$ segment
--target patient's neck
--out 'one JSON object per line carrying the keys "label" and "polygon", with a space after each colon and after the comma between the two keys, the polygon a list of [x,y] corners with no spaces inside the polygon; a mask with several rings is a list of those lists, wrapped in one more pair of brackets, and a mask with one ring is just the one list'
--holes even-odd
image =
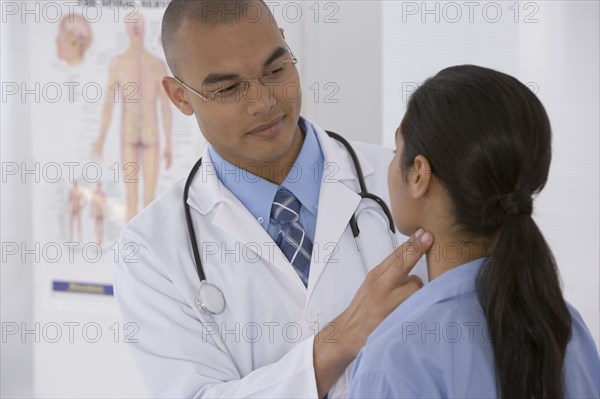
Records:
{"label": "patient's neck", "polygon": [[493,241],[480,237],[467,237],[451,232],[447,229],[440,228],[430,230],[433,234],[435,238],[433,246],[426,254],[429,282],[449,270],[472,261],[476,259],[490,255],[493,248]]}

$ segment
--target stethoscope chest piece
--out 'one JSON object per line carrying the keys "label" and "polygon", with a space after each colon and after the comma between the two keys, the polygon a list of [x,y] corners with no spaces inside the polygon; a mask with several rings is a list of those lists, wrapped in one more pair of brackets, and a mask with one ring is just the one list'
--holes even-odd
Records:
{"label": "stethoscope chest piece", "polygon": [[214,285],[202,280],[198,295],[196,298],[196,306],[202,313],[215,315],[220,314],[224,311],[226,303],[224,296],[220,289]]}

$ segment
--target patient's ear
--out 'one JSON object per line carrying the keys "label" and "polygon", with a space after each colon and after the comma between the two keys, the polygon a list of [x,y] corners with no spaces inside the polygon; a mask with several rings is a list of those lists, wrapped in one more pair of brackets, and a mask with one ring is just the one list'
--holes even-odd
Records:
{"label": "patient's ear", "polygon": [[432,179],[432,175],[431,166],[427,158],[422,155],[417,155],[414,160],[411,172],[408,175],[409,194],[415,199],[419,199],[425,196],[429,190]]}

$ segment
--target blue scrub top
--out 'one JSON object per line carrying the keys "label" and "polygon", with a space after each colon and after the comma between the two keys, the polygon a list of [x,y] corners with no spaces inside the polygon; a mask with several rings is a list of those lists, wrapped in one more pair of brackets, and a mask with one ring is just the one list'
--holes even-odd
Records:
{"label": "blue scrub top", "polygon": [[[482,258],[447,271],[415,293],[391,313],[371,335],[356,359],[350,383],[350,398],[497,398],[497,389],[493,351],[483,311],[477,296],[476,278],[486,258]],[[564,366],[566,398],[600,398],[600,360],[594,340],[577,310],[568,304],[572,319],[572,337],[567,347]]]}

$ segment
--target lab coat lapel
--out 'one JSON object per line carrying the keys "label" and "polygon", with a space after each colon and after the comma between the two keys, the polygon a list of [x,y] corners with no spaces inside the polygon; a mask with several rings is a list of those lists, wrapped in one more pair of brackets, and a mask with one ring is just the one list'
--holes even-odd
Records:
{"label": "lab coat lapel", "polygon": [[[248,263],[248,267],[255,267],[256,262],[254,260],[259,256],[263,258],[267,264],[278,269],[293,281],[290,283],[303,291],[306,290],[301,280],[281,250],[276,244],[268,233],[254,218],[244,205],[230,192],[225,188],[224,200],[215,212],[215,217],[213,221],[214,226],[224,231],[232,237],[234,242],[240,242],[241,247],[236,250],[240,251],[240,261]],[[248,255],[251,250],[256,256]]]}
{"label": "lab coat lapel", "polygon": [[[335,255],[339,249],[340,238],[346,229],[353,214],[358,208],[361,198],[358,194],[359,188],[354,166],[348,153],[342,145],[330,137],[322,130],[314,125],[324,157],[325,165],[323,180],[321,184],[319,200],[313,257],[309,277],[308,301],[328,261],[335,262]],[[363,156],[357,152],[365,176],[372,174],[373,169]],[[319,253],[315,254],[315,246]]]}
{"label": "lab coat lapel", "polygon": [[[219,237],[229,236],[230,240],[218,244],[223,246],[230,251],[235,250],[240,262],[247,262],[249,268],[257,265],[256,259],[260,257],[264,259],[266,263],[278,269],[292,280],[291,284],[304,291],[305,287],[283,253],[270,236],[240,201],[221,183],[216,174],[207,148],[203,155],[203,164],[190,188],[188,202],[190,206],[205,217],[211,219],[211,225],[222,231],[226,235],[218,234]],[[196,235],[200,246],[202,241],[218,235],[200,232],[197,228]],[[237,248],[235,242],[240,242]],[[251,253],[257,255],[252,257]]]}
{"label": "lab coat lapel", "polygon": [[[324,157],[325,169],[320,191],[316,229],[307,295],[307,303],[328,261],[335,259],[335,254],[339,247],[339,240],[347,227],[352,215],[357,209],[361,199],[358,194],[359,186],[352,160],[344,147],[313,123]],[[190,188],[188,205],[204,216],[213,218],[212,224],[243,245],[251,242],[246,248],[264,259],[269,264],[278,269],[291,280],[291,284],[299,289],[305,289],[300,279],[277,245],[237,198],[222,185],[217,176],[207,148],[202,156],[205,161]],[[374,173],[374,169],[360,152],[356,151],[365,177]],[[202,233],[196,234],[200,243]]]}
{"label": "lab coat lapel", "polygon": [[325,267],[327,262],[336,262],[336,254],[339,249],[339,241],[360,201],[360,196],[353,191],[341,182],[334,182],[322,184],[318,206],[319,210],[317,217],[315,240],[313,247],[313,253],[309,277],[309,298],[312,293],[317,282]]}

